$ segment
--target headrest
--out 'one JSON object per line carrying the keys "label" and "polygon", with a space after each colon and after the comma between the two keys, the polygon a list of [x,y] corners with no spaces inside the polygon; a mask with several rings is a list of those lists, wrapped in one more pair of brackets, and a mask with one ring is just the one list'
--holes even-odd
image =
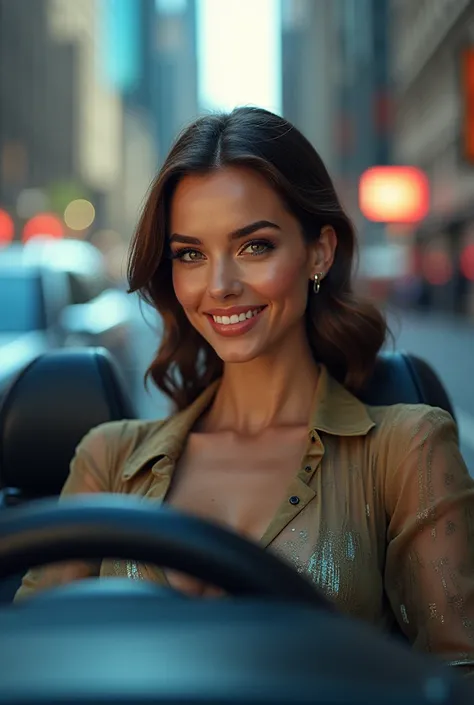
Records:
{"label": "headrest", "polygon": [[119,372],[109,353],[103,348],[70,349],[48,352],[39,357],[22,371],[5,395],[0,412],[0,487],[19,488],[21,499],[58,495],[67,477],[70,463],[78,443],[93,427],[105,422],[134,417],[132,405],[128,398]]}
{"label": "headrest", "polygon": [[404,352],[384,352],[378,356],[375,368],[369,381],[365,388],[358,396],[366,404],[376,406],[393,405],[398,403],[415,404],[425,404],[441,408],[450,413],[455,419],[453,407],[447,393],[435,372],[426,362],[415,356]]}

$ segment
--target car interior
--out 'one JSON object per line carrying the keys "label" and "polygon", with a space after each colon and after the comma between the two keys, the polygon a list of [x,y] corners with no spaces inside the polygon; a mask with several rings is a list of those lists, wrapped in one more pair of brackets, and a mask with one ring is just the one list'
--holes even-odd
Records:
{"label": "car interior", "polygon": [[[118,368],[106,350],[89,348],[54,351],[40,356],[17,377],[4,398],[0,418],[0,703],[170,703],[340,703],[349,705],[385,703],[462,705],[474,702],[472,686],[432,658],[412,652],[402,641],[383,637],[361,623],[335,613],[329,602],[295,571],[270,554],[227,531],[163,507],[158,509],[129,498],[109,495],[77,498],[58,504],[56,498],[64,484],[76,445],[91,428],[108,421],[136,417]],[[226,590],[229,600],[198,600],[138,580],[90,580],[49,590],[21,603],[11,604],[22,575],[29,566],[76,558],[99,559],[106,556],[152,562],[192,575]],[[448,394],[433,369],[425,361],[404,352],[380,353],[372,378],[359,397],[368,404],[425,403],[454,413]]]}

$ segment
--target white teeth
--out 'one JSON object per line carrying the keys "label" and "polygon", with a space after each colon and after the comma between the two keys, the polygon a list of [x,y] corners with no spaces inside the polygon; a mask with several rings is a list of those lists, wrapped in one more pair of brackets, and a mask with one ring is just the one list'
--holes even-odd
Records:
{"label": "white teeth", "polygon": [[245,321],[247,319],[249,319],[259,314],[262,309],[260,308],[256,309],[250,310],[245,313],[241,313],[240,315],[234,314],[230,316],[221,316],[213,315],[213,318],[216,323],[226,325],[230,325]]}

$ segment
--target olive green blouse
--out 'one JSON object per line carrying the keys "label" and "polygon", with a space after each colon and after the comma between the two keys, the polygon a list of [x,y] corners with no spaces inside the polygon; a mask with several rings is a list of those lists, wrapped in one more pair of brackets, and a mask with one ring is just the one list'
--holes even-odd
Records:
{"label": "olive green blouse", "polygon": [[[309,425],[306,451],[279,509],[261,540],[261,545],[281,557],[307,576],[344,612],[367,621],[386,633],[398,625],[415,649],[435,653],[463,671],[474,671],[474,485],[459,451],[456,425],[448,413],[423,405],[366,406],[335,381],[322,366]],[[94,492],[110,492],[136,495],[162,503],[189,432],[214,398],[218,381],[197,399],[189,408],[163,421],[125,421],[109,423],[92,430],[78,446],[62,496]],[[164,571],[156,566],[110,559],[97,566],[77,562],[33,570],[26,575],[16,599],[43,588],[91,575],[120,576],[166,583]]]}

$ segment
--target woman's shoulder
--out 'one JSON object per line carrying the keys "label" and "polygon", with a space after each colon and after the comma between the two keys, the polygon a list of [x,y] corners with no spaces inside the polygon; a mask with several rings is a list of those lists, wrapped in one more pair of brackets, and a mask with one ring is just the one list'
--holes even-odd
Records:
{"label": "woman's shoulder", "polygon": [[424,442],[433,437],[437,438],[441,436],[458,443],[458,432],[456,423],[450,413],[440,408],[422,404],[400,404],[386,406],[373,406],[367,407],[369,414],[375,423],[374,438],[376,445],[392,455],[398,455],[408,452],[410,448]]}
{"label": "woman's shoulder", "polygon": [[73,461],[73,467],[81,470],[81,474],[95,475],[100,479],[99,484],[110,488],[115,486],[125,474],[127,468],[135,465],[142,467],[153,457],[159,454],[166,443],[167,433],[164,429],[170,418],[158,420],[123,420],[104,423],[91,429],[82,439],[77,447]]}
{"label": "woman's shoulder", "polygon": [[439,460],[464,465],[459,450],[459,438],[457,425],[451,414],[441,408],[420,404],[397,404],[392,406],[366,407],[375,424],[373,439],[374,456],[381,461],[378,465],[385,468],[384,475],[398,475],[401,468],[414,463],[420,466],[431,465],[436,459],[438,468],[445,464]]}
{"label": "woman's shoulder", "polygon": [[167,423],[170,417],[158,420],[122,420],[103,423],[91,429],[82,439],[78,446],[78,451],[94,452],[102,448],[107,448],[109,454],[127,456],[134,452],[137,448],[141,447],[149,441],[151,442]]}
{"label": "woman's shoulder", "polygon": [[388,406],[367,406],[368,413],[375,423],[375,427],[379,435],[390,435],[400,440],[414,437],[422,431],[443,427],[450,427],[456,430],[456,424],[450,413],[443,409],[423,404],[408,404],[401,403]]}

